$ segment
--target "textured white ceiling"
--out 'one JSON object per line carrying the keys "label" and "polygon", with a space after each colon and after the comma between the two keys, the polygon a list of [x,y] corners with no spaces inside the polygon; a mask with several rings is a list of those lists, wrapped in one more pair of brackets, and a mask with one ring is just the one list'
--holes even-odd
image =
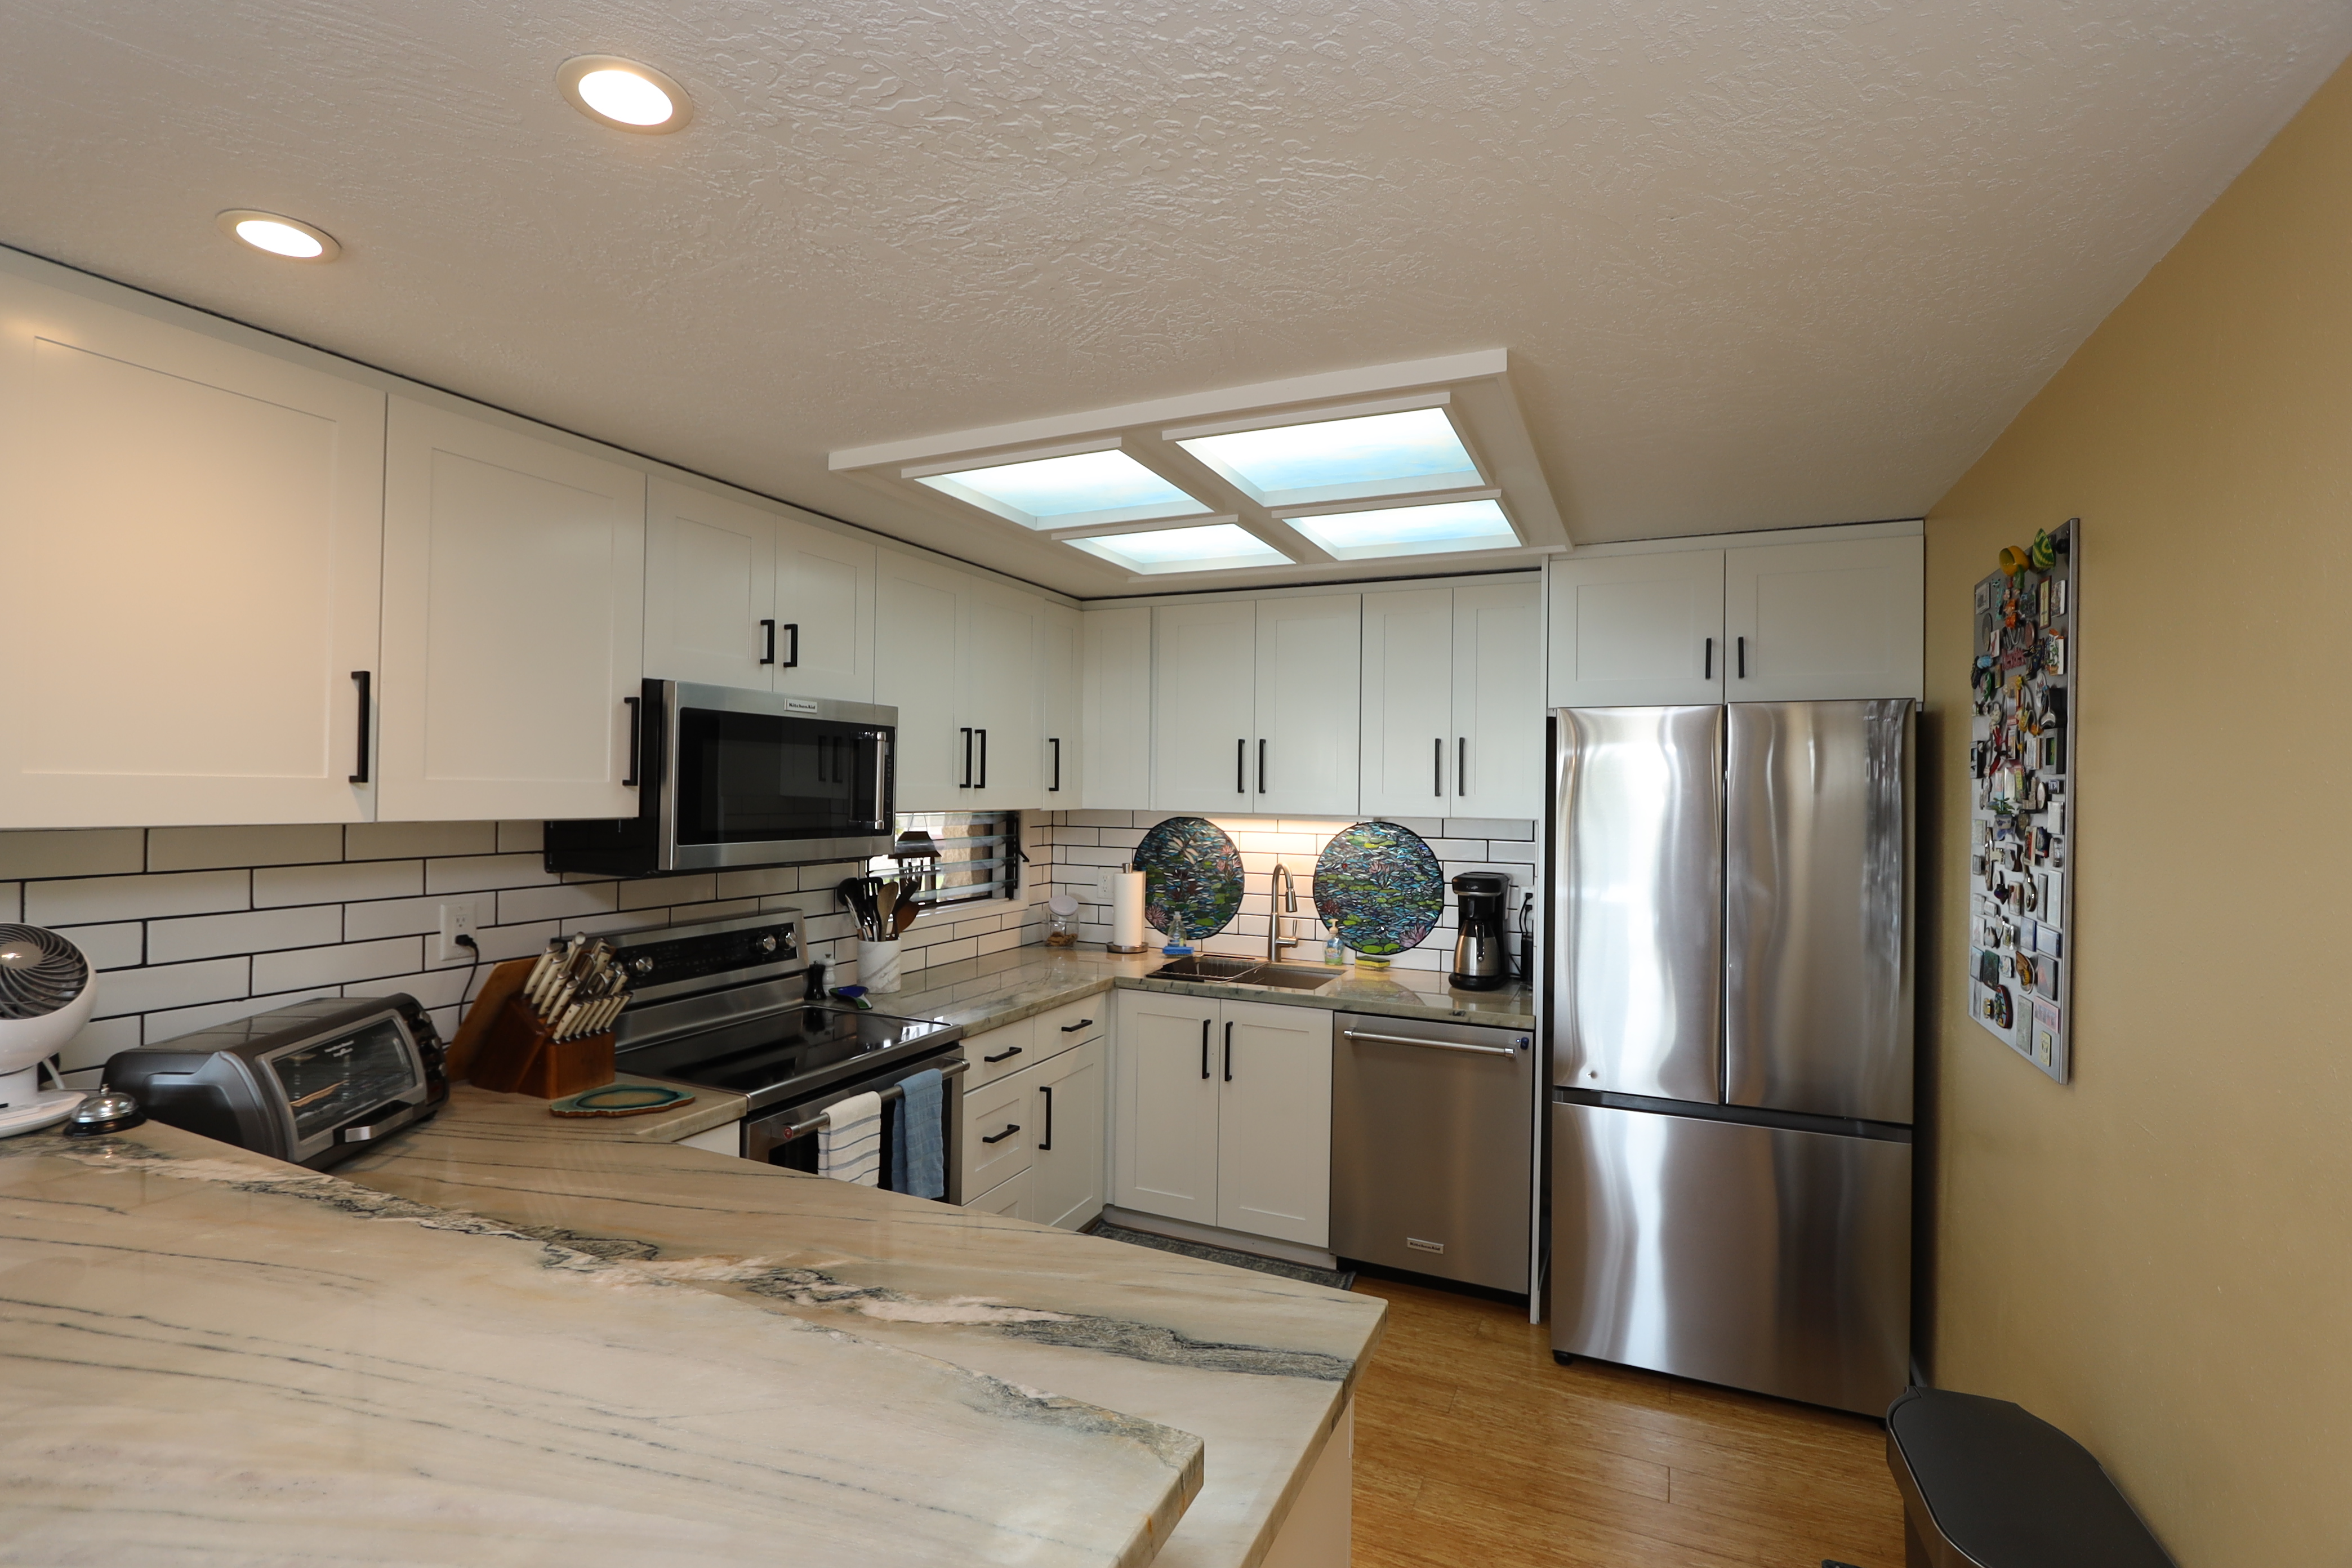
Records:
{"label": "textured white ceiling", "polygon": [[[2352,47],[2345,0],[1829,0],[1649,4],[1512,0],[803,0],[795,5],[602,0],[0,0],[0,241],[236,317],[515,410],[1080,595],[1110,590],[1117,575],[1075,552],[941,519],[826,472],[828,449],[1390,360],[1502,346],[1571,538],[1585,542],[1920,514]],[[633,137],[592,124],[556,96],[556,65],[583,51],[641,58],[688,84],[698,118],[676,137]],[[230,205],[285,211],[335,233],[346,258],[330,268],[278,264],[222,240],[212,216]]]}

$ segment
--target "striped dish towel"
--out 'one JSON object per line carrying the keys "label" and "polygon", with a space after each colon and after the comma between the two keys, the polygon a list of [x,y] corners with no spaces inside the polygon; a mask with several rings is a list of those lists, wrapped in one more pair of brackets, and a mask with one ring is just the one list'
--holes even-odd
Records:
{"label": "striped dish towel", "polygon": [[829,1178],[871,1186],[878,1185],[881,1134],[881,1103],[878,1094],[868,1092],[848,1097],[827,1107],[828,1123],[819,1130],[819,1173]]}

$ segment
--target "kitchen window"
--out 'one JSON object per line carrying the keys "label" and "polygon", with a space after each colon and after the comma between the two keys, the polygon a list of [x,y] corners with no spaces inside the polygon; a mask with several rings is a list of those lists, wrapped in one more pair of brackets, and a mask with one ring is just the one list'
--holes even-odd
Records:
{"label": "kitchen window", "polygon": [[[917,831],[927,833],[940,851],[937,861],[909,859],[903,864],[908,872],[919,875],[920,885],[911,897],[927,907],[967,903],[1000,898],[1011,899],[1018,894],[1023,857],[1020,843],[1020,817],[1018,812],[938,812],[898,816],[895,831],[899,837]],[[869,869],[877,876],[898,875],[901,863],[884,854],[869,861]]]}

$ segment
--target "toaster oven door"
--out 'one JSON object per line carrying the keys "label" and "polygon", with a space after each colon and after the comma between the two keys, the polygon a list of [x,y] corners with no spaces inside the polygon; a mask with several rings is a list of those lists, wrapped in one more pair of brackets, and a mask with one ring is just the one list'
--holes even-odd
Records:
{"label": "toaster oven door", "polygon": [[310,1165],[339,1146],[341,1130],[383,1120],[371,1114],[392,1109],[422,1107],[428,1094],[421,1058],[400,1017],[390,1014],[358,1026],[269,1051],[260,1058],[280,1089],[289,1126],[289,1160]]}

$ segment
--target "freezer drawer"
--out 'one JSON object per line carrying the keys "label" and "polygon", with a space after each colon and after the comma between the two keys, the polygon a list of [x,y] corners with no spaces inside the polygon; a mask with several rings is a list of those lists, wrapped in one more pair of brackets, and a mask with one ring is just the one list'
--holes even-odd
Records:
{"label": "freezer drawer", "polygon": [[1534,1052],[1531,1034],[1340,1013],[1334,1020],[1330,1249],[1344,1258],[1517,1293],[1528,1291]]}
{"label": "freezer drawer", "polygon": [[1910,1144],[1577,1103],[1554,1102],[1552,1316],[1554,1350],[1871,1415],[1882,1415],[1906,1382],[1909,1307]]}

